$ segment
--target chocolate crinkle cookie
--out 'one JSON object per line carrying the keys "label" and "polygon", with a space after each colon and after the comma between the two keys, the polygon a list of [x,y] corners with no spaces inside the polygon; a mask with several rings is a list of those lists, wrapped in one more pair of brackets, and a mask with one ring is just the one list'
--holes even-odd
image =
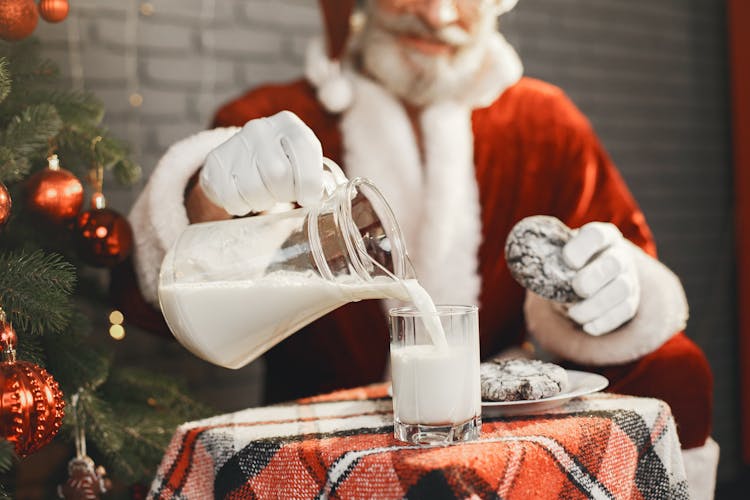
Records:
{"label": "chocolate crinkle cookie", "polygon": [[517,282],[527,289],[547,299],[563,303],[573,303],[582,300],[572,288],[572,280],[577,272],[566,264],[563,258],[562,249],[572,236],[572,231],[557,218],[549,216],[532,216],[523,219],[516,224],[508,235],[505,248],[506,261],[511,274]]}
{"label": "chocolate crinkle cookie", "polygon": [[535,400],[546,398],[556,395],[567,388],[568,378],[564,369],[557,365],[536,360],[520,359],[506,359],[502,360],[494,360],[482,363],[480,369],[482,399],[486,401],[502,401]]}

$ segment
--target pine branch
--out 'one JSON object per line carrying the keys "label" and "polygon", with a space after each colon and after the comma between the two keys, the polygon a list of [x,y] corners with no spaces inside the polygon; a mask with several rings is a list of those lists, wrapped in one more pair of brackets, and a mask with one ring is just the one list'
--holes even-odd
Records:
{"label": "pine branch", "polygon": [[[141,168],[129,159],[129,149],[124,143],[112,137],[101,124],[104,114],[104,108],[101,102],[90,93],[56,89],[54,85],[57,81],[57,70],[51,62],[39,59],[39,45],[31,41],[14,45],[13,50],[0,45],[0,57],[4,56],[14,83],[8,98],[0,102],[0,129],[7,129],[0,136],[0,181],[12,182],[22,178],[38,165],[42,165],[50,144],[58,146],[63,165],[83,177],[93,165],[100,164],[107,170],[114,169],[115,180],[124,185],[132,185],[141,177]],[[43,109],[48,113],[54,113],[56,117],[48,116],[43,120],[37,120],[33,111]],[[46,123],[47,129],[29,130],[31,124]],[[94,152],[91,148],[92,139],[98,136],[102,137]],[[24,138],[32,142],[28,143],[21,142]]]}
{"label": "pine branch", "polygon": [[4,146],[0,146],[0,182],[9,182],[23,178],[31,169],[31,165],[27,158],[23,157],[17,157],[12,149],[3,145]]}
{"label": "pine branch", "polygon": [[9,442],[3,439],[0,439],[0,473],[4,473],[10,470],[17,458],[15,454],[13,445]]}
{"label": "pine branch", "polygon": [[40,250],[28,253],[21,250],[0,255],[0,303],[16,328],[33,335],[40,335],[47,332],[60,332],[67,326],[72,314],[72,305],[69,297],[73,290],[76,280],[75,269],[58,254],[46,254]]}
{"label": "pine branch", "polygon": [[[3,439],[0,439],[0,474],[5,474],[11,469],[17,460],[13,445],[9,442]],[[0,483],[0,500],[11,499],[11,498],[4,485]]]}
{"label": "pine branch", "polygon": [[111,403],[112,407],[120,417],[118,424],[125,437],[127,444],[117,455],[112,464],[119,473],[132,481],[147,479],[152,477],[177,426],[188,420],[205,417],[214,413],[211,409],[189,398],[176,381],[144,370],[130,368],[113,370],[107,382],[102,386],[101,393]]}
{"label": "pine branch", "polygon": [[40,337],[27,335],[21,335],[18,340],[18,345],[17,350],[19,359],[36,364],[42,367],[46,367],[46,361],[44,349],[40,341]]}
{"label": "pine branch", "polygon": [[0,141],[3,145],[4,160],[0,165],[0,181],[11,182],[23,178],[28,172],[28,162],[23,162],[24,158],[41,156],[49,147],[50,139],[57,135],[63,126],[60,118],[53,105],[47,104],[38,104],[29,106],[11,120],[5,130],[0,137]]}
{"label": "pine branch", "polygon": [[0,103],[5,100],[5,99],[10,92],[12,87],[11,82],[10,74],[8,68],[8,63],[6,58],[0,58]]}
{"label": "pine branch", "polygon": [[141,166],[126,158],[116,163],[113,168],[114,175],[117,182],[124,186],[131,186],[140,180],[142,173]]}
{"label": "pine branch", "polygon": [[4,103],[2,109],[4,114],[10,114],[14,115],[19,113],[28,105],[49,104],[55,107],[63,123],[68,124],[87,124],[98,125],[104,117],[104,106],[92,93],[79,91],[65,90],[53,88],[40,88],[31,82],[22,96],[14,95],[14,99]]}
{"label": "pine branch", "polygon": [[[98,451],[104,455],[109,463],[114,466],[116,475],[122,475],[128,478],[136,476],[135,468],[121,462],[119,457],[126,441],[122,428],[121,419],[123,415],[116,414],[109,405],[97,395],[87,390],[83,390],[80,394],[78,405],[78,415],[85,428],[87,439],[91,445],[95,446]],[[65,422],[69,432],[73,420],[66,415]]]}
{"label": "pine branch", "polygon": [[80,388],[94,390],[106,381],[110,368],[110,356],[106,355],[98,350],[88,346],[81,348],[87,343],[84,336],[74,331],[63,335],[47,335],[43,337],[43,344],[47,352],[54,353],[47,361],[47,368],[55,377],[66,394],[72,394]]}
{"label": "pine branch", "polygon": [[[129,159],[129,148],[122,142],[110,136],[105,128],[82,123],[72,126],[65,126],[57,138],[60,154],[64,160],[67,167],[81,175],[85,175],[93,164],[101,164],[106,170],[115,169],[115,179],[123,185],[132,185],[140,179],[141,173],[140,167]],[[94,150],[91,149],[91,141],[98,136],[103,137]]]}
{"label": "pine branch", "polygon": [[176,379],[137,368],[115,368],[103,389],[104,394],[114,397],[119,401],[124,402],[142,403],[149,399],[154,408],[168,408],[169,411],[182,417],[194,419],[208,416],[216,412],[207,406],[197,402],[188,396],[184,387]]}
{"label": "pine branch", "polygon": [[49,147],[49,139],[57,134],[62,127],[62,122],[54,106],[48,103],[41,103],[28,106],[11,120],[3,135],[4,144],[20,154],[24,155],[31,154]]}
{"label": "pine branch", "polygon": [[0,44],[0,57],[7,59],[15,83],[13,92],[22,93],[27,87],[26,83],[32,83],[37,86],[53,83],[59,78],[59,72],[55,64],[49,60],[42,60],[39,55],[40,51],[40,42],[35,39],[28,39],[21,42],[11,44],[7,43]]}

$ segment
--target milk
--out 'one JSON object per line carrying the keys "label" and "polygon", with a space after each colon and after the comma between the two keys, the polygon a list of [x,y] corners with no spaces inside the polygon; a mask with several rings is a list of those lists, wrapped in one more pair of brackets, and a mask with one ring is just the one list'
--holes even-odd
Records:
{"label": "milk", "polygon": [[449,345],[434,303],[429,295],[416,280],[402,281],[415,308],[418,312],[432,344],[398,346],[391,344],[391,367],[394,413],[395,417],[403,424],[451,425],[465,422],[481,414],[481,392],[479,366],[478,338],[469,344]]}
{"label": "milk", "polygon": [[416,280],[394,280],[388,277],[378,277],[369,282],[353,281],[351,277],[344,277],[339,281],[329,281],[312,272],[277,271],[257,279],[178,283],[159,287],[159,295],[162,312],[175,337],[194,354],[208,361],[229,368],[242,367],[309,323],[348,302],[377,298],[391,298],[412,302],[425,326],[430,344],[391,348],[394,408],[395,414],[405,423],[442,424],[463,422],[478,415],[479,390],[478,349],[464,345],[449,345],[433,301]]}
{"label": "milk", "polygon": [[394,298],[407,301],[409,296],[401,282],[385,277],[378,277],[369,282],[340,282],[328,281],[313,273],[296,273],[281,270],[255,280],[197,282],[186,282],[159,287],[160,306],[166,320],[177,340],[196,355],[208,361],[229,368],[240,368],[307,324],[348,302],[374,298]]}
{"label": "milk", "polygon": [[410,280],[402,280],[401,283],[407,292],[415,309],[419,312],[424,323],[425,328],[431,339],[433,345],[445,350],[448,346],[443,328],[440,320],[437,314],[437,310],[432,299],[425,289],[420,285],[416,279]]}
{"label": "milk", "polygon": [[391,362],[394,415],[402,423],[411,424],[448,425],[466,422],[481,413],[480,381],[478,351],[473,345],[458,345],[443,348],[433,345],[412,345],[400,347],[391,346]]}

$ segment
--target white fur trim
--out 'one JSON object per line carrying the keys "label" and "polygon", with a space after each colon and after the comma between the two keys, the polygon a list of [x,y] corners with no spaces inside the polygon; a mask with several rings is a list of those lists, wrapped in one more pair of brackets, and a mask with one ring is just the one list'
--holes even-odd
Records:
{"label": "white fur trim", "polygon": [[340,113],[349,107],[353,98],[352,84],[342,72],[340,62],[329,59],[326,54],[323,39],[318,37],[312,40],[308,46],[306,53],[305,70],[305,76],[312,85],[317,88],[317,96],[319,101],[329,112]]}
{"label": "white fur trim", "polygon": [[712,500],[714,497],[717,469],[720,453],[720,449],[718,443],[709,437],[703,446],[685,450],[682,453],[691,500]]}
{"label": "white fur trim", "polygon": [[495,32],[487,39],[487,48],[489,56],[489,64],[484,65],[473,80],[471,85],[467,86],[461,101],[472,108],[479,108],[489,106],[501,95],[504,90],[518,82],[523,74],[523,65],[517,53],[500,33]]}
{"label": "white fur trim", "polygon": [[146,300],[153,305],[158,307],[157,291],[159,270],[164,256],[180,234],[189,223],[184,203],[184,190],[190,178],[203,164],[209,152],[235,134],[240,128],[219,128],[198,133],[174,144],[160,160],[145,187],[136,201],[129,215],[129,219],[134,231],[134,265],[141,292]]}
{"label": "white fur trim", "polygon": [[351,107],[342,115],[341,126],[344,153],[343,158],[349,178],[362,177],[372,180],[388,201],[404,235],[406,246],[411,252],[418,240],[417,236],[422,205],[413,201],[422,199],[423,185],[423,175],[413,130],[403,107],[393,96],[371,80],[352,73],[354,96]]}
{"label": "white fur trim", "polygon": [[501,0],[498,9],[498,14],[502,14],[506,13],[514,8],[517,4],[519,0]]}
{"label": "white fur trim", "polygon": [[423,198],[411,198],[412,207],[421,199],[423,212],[420,221],[416,268],[421,283],[437,303],[478,304],[481,285],[481,279],[478,273],[478,253],[482,238],[481,212],[473,158],[474,139],[471,121],[471,108],[454,103],[448,102],[434,105],[424,110],[420,119],[424,138],[426,180]]}
{"label": "white fur trim", "polygon": [[479,244],[481,239],[480,209],[473,162],[473,135],[471,127],[471,109],[455,103],[441,103],[426,109],[421,117],[424,140],[426,166],[421,164],[412,127],[402,105],[382,87],[358,75],[351,74],[355,96],[351,107],[343,115],[341,125],[343,136],[345,163],[349,177],[365,177],[371,179],[383,193],[397,217],[419,279],[436,302],[445,303],[474,304],[478,302],[480,279],[477,273]]}
{"label": "white fur trim", "polygon": [[526,296],[525,311],[527,329],[544,350],[568,360],[587,365],[606,365],[630,362],[656,350],[671,337],[685,328],[688,316],[688,305],[684,290],[678,277],[659,261],[651,257],[628,241],[633,253],[640,283],[641,292],[639,310],[632,320],[613,332],[599,337],[588,335],[576,324],[561,313],[555,304],[529,292]]}

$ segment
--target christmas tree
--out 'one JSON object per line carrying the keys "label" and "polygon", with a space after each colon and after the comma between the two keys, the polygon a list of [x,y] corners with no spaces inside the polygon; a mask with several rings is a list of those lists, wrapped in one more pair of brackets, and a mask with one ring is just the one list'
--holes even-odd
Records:
{"label": "christmas tree", "polygon": [[[0,312],[2,332],[16,331],[17,343],[14,353],[4,344],[0,391],[10,392],[11,373],[23,365],[46,370],[58,383],[65,401],[65,419],[56,439],[80,440],[82,429],[88,438],[89,450],[105,461],[111,476],[125,483],[150,480],[176,425],[208,413],[206,408],[190,399],[178,385],[153,374],[113,363],[113,353],[92,345],[87,311],[106,311],[106,294],[100,280],[93,279],[90,264],[110,264],[124,257],[127,244],[115,248],[109,260],[91,261],[90,253],[80,246],[90,244],[94,253],[113,249],[93,241],[102,234],[87,234],[85,215],[77,215],[83,195],[79,178],[89,179],[95,193],[91,213],[100,213],[102,171],[111,171],[117,181],[128,186],[139,178],[140,168],[128,158],[128,148],[102,127],[103,105],[89,93],[61,89],[56,65],[40,58],[38,43],[30,41],[0,45],[0,193],[0,220],[4,209],[10,209],[9,218],[0,232],[0,307],[6,316],[4,323]],[[46,442],[27,429],[9,424],[8,407],[0,407],[0,420],[4,427],[0,436],[0,473],[7,473],[21,456]],[[53,199],[44,198],[51,181],[74,187]],[[118,224],[127,224],[123,217],[111,211]],[[131,231],[123,226],[106,226],[111,230]],[[31,408],[31,412],[37,412],[50,408]],[[58,162],[67,170],[54,168]],[[12,334],[2,333],[4,341]]]}

